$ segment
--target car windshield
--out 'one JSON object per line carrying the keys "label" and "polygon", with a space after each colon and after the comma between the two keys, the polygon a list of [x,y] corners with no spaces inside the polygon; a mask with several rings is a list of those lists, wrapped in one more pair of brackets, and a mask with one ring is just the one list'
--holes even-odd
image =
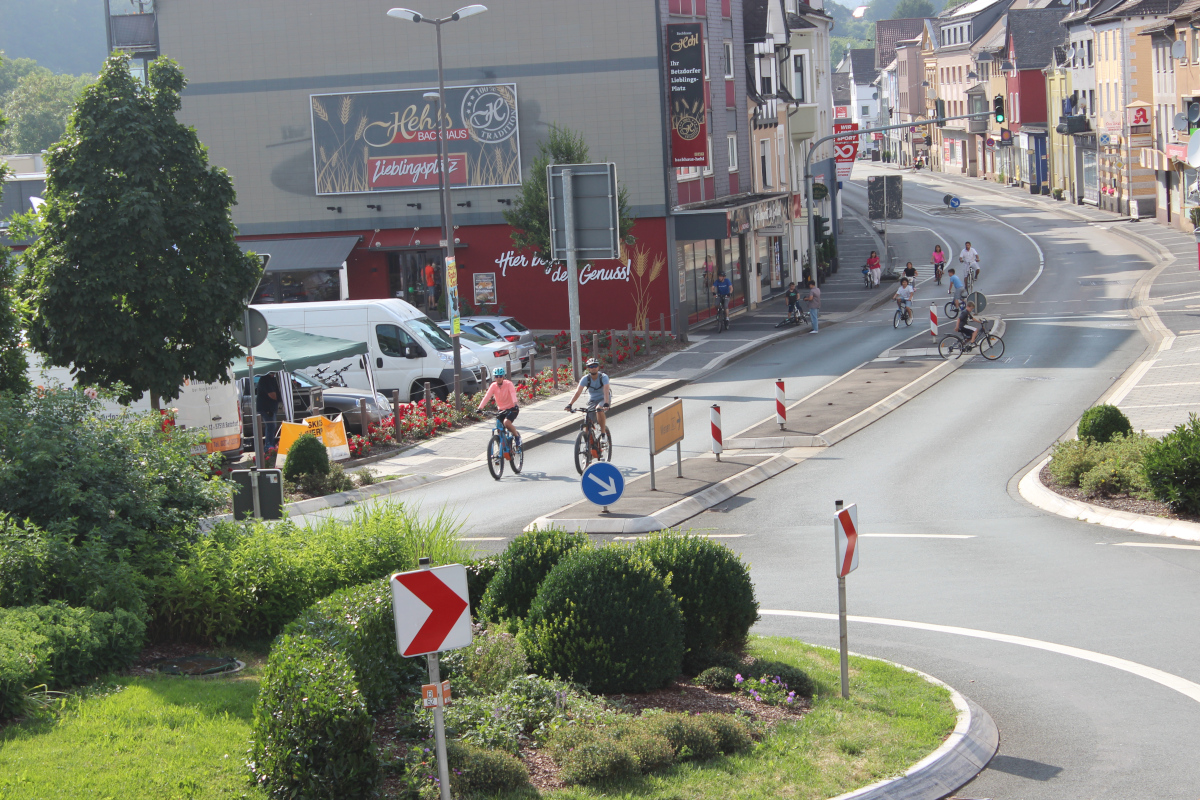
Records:
{"label": "car windshield", "polygon": [[484,334],[489,335],[497,339],[501,339],[504,337],[497,332],[496,328],[489,322],[478,322],[473,324],[476,330]]}
{"label": "car windshield", "polygon": [[438,351],[449,351],[454,348],[449,338],[433,321],[426,317],[419,317],[406,321],[416,332],[420,334]]}
{"label": "car windshield", "polygon": [[291,373],[294,381],[304,388],[324,388],[325,384],[312,376],[302,371],[296,370]]}
{"label": "car windshield", "polygon": [[[474,333],[466,326],[462,327],[460,335],[463,340],[471,342],[475,344],[486,345],[493,343],[494,339],[489,339]],[[443,327],[442,330],[448,334],[448,328]]]}

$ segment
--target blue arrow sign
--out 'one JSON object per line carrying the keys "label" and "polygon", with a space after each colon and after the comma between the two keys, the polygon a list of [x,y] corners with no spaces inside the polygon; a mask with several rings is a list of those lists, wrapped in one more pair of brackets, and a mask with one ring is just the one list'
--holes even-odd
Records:
{"label": "blue arrow sign", "polygon": [[953,197],[949,204],[951,208],[958,208],[961,204],[961,200],[957,197]]}
{"label": "blue arrow sign", "polygon": [[623,493],[625,482],[620,470],[609,462],[595,462],[585,469],[582,476],[582,487],[585,498],[596,505],[605,506],[613,505],[620,498]]}

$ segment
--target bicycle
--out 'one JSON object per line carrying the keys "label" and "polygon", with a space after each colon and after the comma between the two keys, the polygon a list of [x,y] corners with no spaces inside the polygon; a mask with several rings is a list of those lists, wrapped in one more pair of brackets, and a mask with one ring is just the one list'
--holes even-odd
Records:
{"label": "bicycle", "polygon": [[717,313],[717,334],[729,329],[727,305],[728,299],[728,295],[717,295],[718,304]]}
{"label": "bicycle", "polygon": [[998,335],[991,333],[994,322],[981,319],[982,329],[975,343],[971,344],[968,337],[958,332],[953,332],[945,336],[939,341],[938,348],[939,355],[944,359],[957,358],[978,347],[978,353],[986,359],[994,361],[1001,357],[1005,350],[1003,339]]}
{"label": "bicycle", "polygon": [[314,372],[313,376],[326,385],[332,387],[339,387],[348,388],[343,376],[342,378],[343,373],[349,370],[352,364],[348,364],[337,371],[332,371],[327,367],[320,368]]}
{"label": "bicycle", "polygon": [[585,414],[575,443],[574,456],[575,466],[580,476],[593,460],[598,461],[612,461],[612,445],[610,432],[606,430],[602,433],[598,430],[596,411],[598,405],[590,404],[584,409],[572,409],[573,412]]}
{"label": "bicycle", "polygon": [[523,467],[523,447],[505,426],[503,421],[497,413],[492,413],[496,424],[487,446],[487,459],[489,471],[494,479],[499,481],[503,474],[505,462],[507,461],[515,474],[520,474]]}
{"label": "bicycle", "polygon": [[864,285],[863,288],[867,289],[871,289],[874,285],[873,280],[871,276],[869,268],[865,266],[863,268]]}
{"label": "bicycle", "polygon": [[781,328],[788,325],[807,325],[811,326],[811,320],[806,311],[798,305],[784,319],[775,324],[775,328]]}
{"label": "bicycle", "polygon": [[893,327],[898,328],[901,321],[903,321],[906,326],[911,326],[913,318],[911,306],[904,306],[896,310],[893,321]]}

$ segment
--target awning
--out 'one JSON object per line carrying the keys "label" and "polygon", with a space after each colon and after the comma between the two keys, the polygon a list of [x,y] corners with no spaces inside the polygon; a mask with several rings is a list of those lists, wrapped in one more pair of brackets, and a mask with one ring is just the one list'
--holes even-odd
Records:
{"label": "awning", "polygon": [[1146,147],[1140,150],[1140,165],[1142,168],[1165,172],[1171,171],[1170,158],[1163,152],[1156,149]]}
{"label": "awning", "polygon": [[340,269],[351,251],[361,239],[360,235],[295,239],[277,239],[238,242],[243,252],[253,252],[270,255],[266,272],[292,272]]}
{"label": "awning", "polygon": [[[328,363],[369,352],[366,342],[357,342],[312,334],[269,325],[267,339],[263,344],[253,349],[256,375],[271,371],[292,371]],[[233,364],[234,374],[237,378],[248,377],[249,372],[244,355],[235,359]]]}

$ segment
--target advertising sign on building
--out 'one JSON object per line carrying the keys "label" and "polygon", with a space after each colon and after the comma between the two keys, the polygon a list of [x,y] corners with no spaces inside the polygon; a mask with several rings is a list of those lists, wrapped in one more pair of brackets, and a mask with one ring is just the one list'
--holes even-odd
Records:
{"label": "advertising sign on building", "polygon": [[850,110],[849,106],[834,106],[834,119],[848,119],[850,116]]}
{"label": "advertising sign on building", "polygon": [[[849,179],[857,153],[860,136],[837,137],[834,141],[835,160],[837,167],[837,175],[839,179]],[[856,131],[860,126],[856,123],[833,123],[834,135],[846,132]]]}
{"label": "advertising sign on building", "polygon": [[698,23],[667,24],[668,97],[671,131],[671,162],[673,167],[696,167],[707,166],[707,136],[702,25]]}
{"label": "advertising sign on building", "polygon": [[[423,97],[427,89],[310,95],[316,191],[318,195],[430,189],[439,186],[437,102]],[[521,184],[516,87],[514,83],[447,87],[446,121],[447,125],[448,177],[451,186],[509,186]]]}

